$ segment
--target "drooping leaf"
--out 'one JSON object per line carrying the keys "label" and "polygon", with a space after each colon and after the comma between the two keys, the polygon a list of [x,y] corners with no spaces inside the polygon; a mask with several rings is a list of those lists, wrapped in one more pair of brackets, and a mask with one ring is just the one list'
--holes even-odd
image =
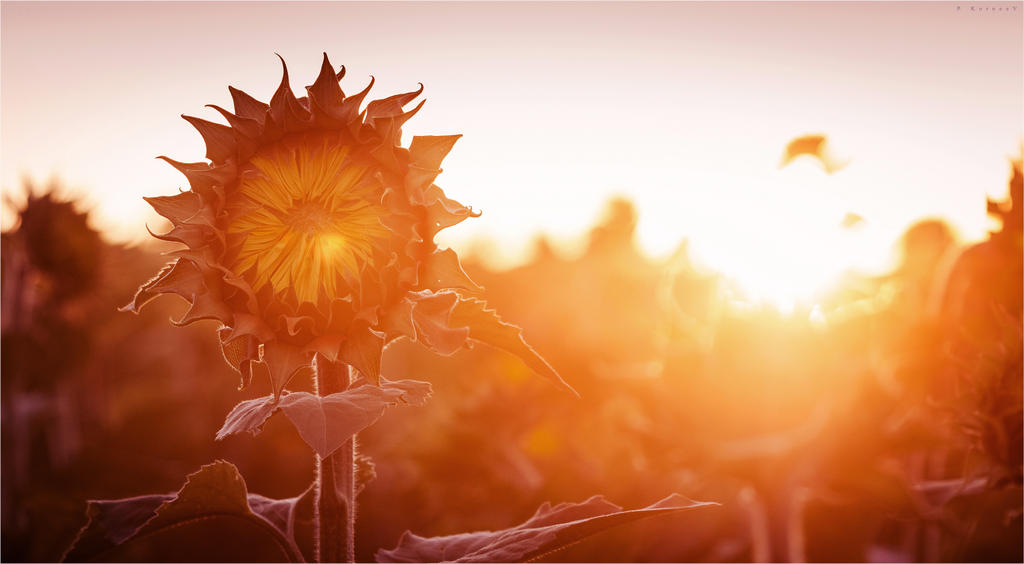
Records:
{"label": "drooping leaf", "polygon": [[403,403],[421,406],[431,394],[430,383],[408,380],[392,382],[384,381],[378,386],[358,382],[355,386],[344,391],[324,396],[318,396],[304,392],[290,393],[282,396],[278,406],[292,422],[303,440],[323,458],[328,457],[359,431],[377,421],[383,414],[387,406]]}
{"label": "drooping leaf", "polygon": [[166,502],[174,498],[173,494],[140,496],[118,500],[89,500],[87,509],[88,525],[79,534],[75,542],[74,549],[67,554],[66,559],[74,561],[76,556],[82,554],[94,554],[120,544],[137,533],[139,528],[155,515],[157,509]]}
{"label": "drooping leaf", "polygon": [[376,554],[377,562],[520,562],[533,560],[607,529],[641,519],[700,507],[717,506],[717,503],[693,501],[677,494],[673,494],[645,508],[627,511],[599,496],[595,496],[582,503],[563,503],[553,507],[546,503],[539,508],[532,518],[517,526],[499,531],[487,531],[428,538],[420,537],[407,531],[401,538],[397,547],[390,550],[379,550]]}
{"label": "drooping leaf", "polygon": [[505,350],[519,357],[535,373],[551,381],[560,387],[578,396],[577,392],[531,347],[524,341],[519,327],[503,321],[493,309],[487,309],[485,302],[472,298],[463,298],[458,301],[452,310],[448,325],[453,328],[460,327],[468,327],[470,339]]}
{"label": "drooping leaf", "polygon": [[311,485],[307,490],[298,496],[280,500],[273,499],[251,493],[247,496],[251,510],[270,522],[296,544],[307,562],[312,562],[314,558],[313,520],[314,486]]}
{"label": "drooping leaf", "polygon": [[253,512],[244,481],[234,466],[224,461],[217,461],[190,475],[181,490],[175,494],[144,496],[120,500],[90,501],[87,511],[89,519],[64,557],[65,561],[302,561],[302,554],[294,542],[271,521]]}
{"label": "drooping leaf", "polygon": [[259,433],[266,422],[279,407],[277,398],[272,394],[265,397],[243,401],[236,405],[228,415],[223,425],[216,435],[217,441],[231,435],[244,432],[249,432],[255,435]]}

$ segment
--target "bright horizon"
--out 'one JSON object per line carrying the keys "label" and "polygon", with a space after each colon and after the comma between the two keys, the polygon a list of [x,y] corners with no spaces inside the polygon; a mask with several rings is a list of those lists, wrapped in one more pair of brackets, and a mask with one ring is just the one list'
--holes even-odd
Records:
{"label": "bright horizon", "polygon": [[[174,194],[185,179],[155,155],[186,161],[202,160],[202,138],[178,114],[221,120],[205,103],[230,107],[229,84],[268,100],[281,77],[275,51],[286,59],[296,93],[315,78],[324,52],[349,71],[341,87],[355,93],[374,75],[376,99],[425,85],[426,106],[405,128],[406,144],[413,135],[463,133],[437,181],[450,196],[485,213],[448,231],[440,242],[464,251],[479,237],[494,241],[502,254],[491,261],[505,266],[525,259],[536,234],[544,233],[565,249],[588,230],[611,195],[627,196],[638,206],[638,243],[651,256],[668,256],[685,237],[698,259],[773,301],[805,298],[846,267],[876,271],[887,266],[894,240],[916,220],[935,216],[950,223],[963,241],[979,240],[995,225],[985,213],[985,197],[1005,198],[1010,158],[1019,154],[1024,126],[1024,65],[1021,2],[801,3],[247,3],[2,3],[2,185],[5,193],[18,200],[23,175],[42,183],[55,174],[94,210],[94,224],[116,241],[143,240],[146,225],[162,225],[141,197]],[[811,133],[827,134],[834,152],[851,163],[831,176],[805,158],[778,170],[783,149],[792,138]],[[848,211],[866,218],[856,231],[838,227]]]}

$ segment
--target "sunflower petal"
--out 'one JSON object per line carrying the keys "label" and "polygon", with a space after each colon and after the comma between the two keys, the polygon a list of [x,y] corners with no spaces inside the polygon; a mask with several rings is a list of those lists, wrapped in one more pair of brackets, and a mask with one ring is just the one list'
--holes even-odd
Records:
{"label": "sunflower petal", "polygon": [[349,333],[349,338],[342,342],[338,354],[338,360],[352,366],[370,381],[375,384],[379,383],[380,375],[381,356],[383,351],[383,339],[369,328],[369,325],[363,322],[357,322]]}
{"label": "sunflower petal", "polygon": [[312,369],[313,354],[293,345],[279,341],[271,341],[263,345],[262,365],[267,369],[274,394],[279,397],[284,387],[298,372]]}
{"label": "sunflower petal", "polygon": [[193,225],[180,225],[174,227],[166,233],[160,234],[155,233],[147,228],[151,236],[161,240],[181,243],[193,249],[197,249],[206,246],[216,238],[209,230],[201,226]]}
{"label": "sunflower petal", "polygon": [[237,152],[237,144],[235,136],[230,127],[191,116],[183,115],[181,117],[194,126],[202,136],[206,145],[206,157],[213,162],[220,163],[234,158]]}
{"label": "sunflower petal", "polygon": [[405,177],[404,185],[410,201],[414,204],[420,206],[425,206],[427,203],[426,190],[436,179],[443,170],[437,169],[423,168],[418,166],[410,165]]}
{"label": "sunflower petal", "polygon": [[361,128],[360,111],[360,107],[363,101],[375,83],[375,79],[372,75],[368,84],[363,90],[356,94],[345,98],[341,105],[332,115],[342,123],[349,124],[349,130],[354,134],[358,134]]}
{"label": "sunflower petal", "polygon": [[211,292],[207,291],[199,294],[194,294],[191,298],[191,306],[184,316],[178,320],[172,320],[172,323],[177,326],[184,326],[200,320],[216,320],[225,323],[231,322],[233,314],[229,306]]}
{"label": "sunflower petal", "polygon": [[427,225],[434,229],[431,234],[459,223],[470,217],[479,217],[481,213],[454,200],[446,197],[440,188],[432,184],[425,192],[425,201],[428,202],[427,209]]}
{"label": "sunflower petal", "polygon": [[451,249],[445,249],[440,251],[436,251],[420,264],[419,283],[422,289],[427,289],[436,291],[449,288],[459,288],[475,292],[483,291],[483,288],[478,285],[465,273],[460,264],[457,254]]}
{"label": "sunflower petal", "polygon": [[300,129],[310,117],[309,113],[298,101],[290,87],[287,66],[283,58],[278,55],[282,65],[282,78],[278,88],[270,102],[270,114],[275,122],[285,127],[286,130]]}
{"label": "sunflower petal", "polygon": [[225,327],[218,331],[222,354],[225,360],[235,371],[240,373],[241,377],[239,389],[244,389],[251,384],[253,376],[253,363],[259,361],[259,341],[250,335],[236,336],[232,334],[232,328]]}
{"label": "sunflower petal", "polygon": [[234,131],[237,140],[241,143],[248,141],[250,148],[255,148],[254,140],[262,133],[262,124],[258,121],[252,118],[242,117],[232,113],[217,105],[209,104],[207,106],[219,112],[229,124]]}
{"label": "sunflower petal", "polygon": [[231,341],[246,336],[252,337],[260,341],[269,341],[273,339],[273,333],[268,324],[259,317],[255,315],[243,312],[235,312],[232,322],[229,326],[225,327],[228,333],[222,333],[223,341]]}
{"label": "sunflower petal", "polygon": [[175,263],[171,263],[166,265],[152,278],[141,286],[137,291],[131,302],[119,308],[119,311],[139,313],[142,307],[158,296],[160,292],[151,289],[170,272]]}
{"label": "sunflower petal", "polygon": [[346,340],[346,336],[338,333],[328,333],[314,338],[304,349],[304,351],[318,353],[333,362],[338,362],[341,346]]}
{"label": "sunflower petal", "polygon": [[340,76],[335,73],[326,53],[325,52],[320,74],[312,86],[306,87],[313,107],[318,109],[324,114],[330,116],[333,109],[340,107],[344,99],[344,94],[339,84],[340,79],[344,74],[344,66],[340,72]]}
{"label": "sunflower petal", "polygon": [[369,102],[366,109],[366,119],[369,121],[380,118],[395,117],[403,113],[403,107],[412,100],[419,96],[424,91],[424,85],[420,83],[419,88],[415,91],[393,95],[386,98]]}
{"label": "sunflower petal", "polygon": [[174,196],[152,197],[144,197],[143,199],[153,207],[156,212],[169,220],[176,225],[183,223],[187,220],[195,215],[200,211],[201,203],[199,196],[194,192],[182,192]]}
{"label": "sunflower petal", "polygon": [[462,135],[435,136],[414,136],[409,147],[410,164],[425,169],[439,169],[444,158],[450,152],[454,145]]}
{"label": "sunflower petal", "polygon": [[229,86],[229,91],[232,97],[235,113],[240,117],[254,120],[263,125],[266,115],[270,108],[269,105],[254,98],[248,94],[236,88]]}
{"label": "sunflower petal", "polygon": [[406,297],[385,310],[381,317],[381,328],[384,330],[386,339],[389,342],[400,337],[405,336],[412,340],[416,340],[417,335],[413,319],[413,309],[414,303]]}
{"label": "sunflower petal", "polygon": [[153,291],[160,293],[175,293],[189,300],[193,295],[207,291],[201,271],[190,261],[179,258],[162,277],[148,288]]}
{"label": "sunflower petal", "polygon": [[289,336],[296,336],[304,329],[311,331],[314,329],[315,323],[314,319],[309,316],[284,316],[284,320],[286,325],[286,330]]}
{"label": "sunflower petal", "polygon": [[401,127],[411,118],[420,111],[425,103],[425,99],[411,110],[394,116],[378,117],[370,120],[371,125],[377,132],[380,137],[382,147],[403,150],[399,146],[401,142]]}
{"label": "sunflower petal", "polygon": [[217,186],[230,182],[236,175],[237,169],[233,161],[213,166],[207,163],[188,163],[180,162],[165,156],[156,157],[166,162],[184,175],[188,181],[190,188],[208,203],[219,202],[223,200],[223,194],[218,194]]}
{"label": "sunflower petal", "polygon": [[467,339],[470,335],[470,330],[466,327],[457,327],[450,325],[449,320],[454,307],[458,301],[458,295],[452,292],[424,293],[418,294],[413,307],[412,314],[417,340],[424,344],[436,353],[444,355],[451,355],[465,346]]}

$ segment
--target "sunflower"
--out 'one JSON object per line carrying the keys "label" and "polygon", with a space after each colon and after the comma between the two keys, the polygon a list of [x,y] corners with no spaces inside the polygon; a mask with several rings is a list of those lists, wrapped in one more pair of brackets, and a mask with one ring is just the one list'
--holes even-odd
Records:
{"label": "sunflower", "polygon": [[536,372],[568,388],[556,372],[523,341],[518,328],[505,323],[481,301],[469,296],[481,289],[464,273],[453,250],[436,248],[435,233],[479,214],[451,199],[433,183],[459,135],[414,137],[408,148],[401,147],[401,126],[423,106],[403,110],[424,88],[362,104],[374,82],[358,93],[347,97],[339,86],[346,69],[335,72],[325,53],[320,74],[301,99],[292,92],[284,59],[282,81],[268,104],[230,86],[234,113],[212,104],[228,125],[183,115],[204,137],[208,162],[184,163],[160,156],[185,176],[191,188],[176,195],[145,198],[172,225],[171,230],[153,237],[185,245],[169,254],[174,260],[140,288],[126,310],[136,312],[151,299],[166,292],[183,297],[191,304],[178,326],[209,318],[223,323],[218,333],[225,359],[242,375],[242,388],[251,382],[256,369],[266,372],[277,395],[296,374],[312,368],[314,354],[352,366],[375,383],[379,380],[381,354],[386,343],[403,336],[417,341],[441,354],[450,354],[479,340],[516,353]]}

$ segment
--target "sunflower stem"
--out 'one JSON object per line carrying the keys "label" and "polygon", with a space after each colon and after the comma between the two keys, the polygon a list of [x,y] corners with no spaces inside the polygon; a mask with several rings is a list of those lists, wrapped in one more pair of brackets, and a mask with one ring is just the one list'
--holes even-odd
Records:
{"label": "sunflower stem", "polygon": [[[316,465],[314,511],[314,557],[316,562],[355,562],[354,540],[356,511],[355,464],[356,437],[354,436],[326,459],[316,455]],[[355,376],[351,368],[345,364],[332,362],[317,353],[315,361],[314,381],[318,395],[324,396],[346,390]]]}

